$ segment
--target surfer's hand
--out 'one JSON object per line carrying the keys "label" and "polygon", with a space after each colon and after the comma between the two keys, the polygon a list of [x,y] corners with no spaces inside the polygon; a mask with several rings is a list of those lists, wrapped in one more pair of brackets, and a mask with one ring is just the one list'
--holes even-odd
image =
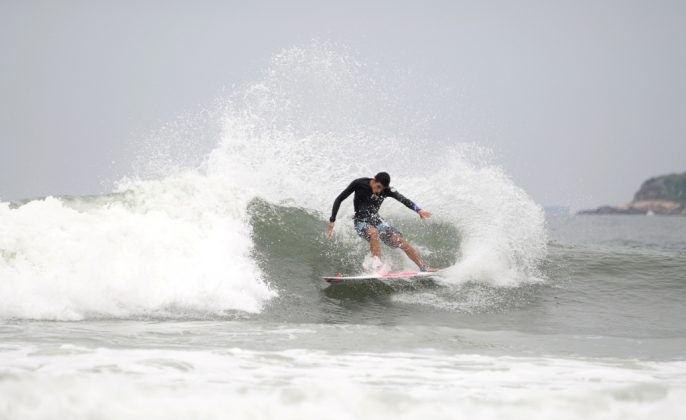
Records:
{"label": "surfer's hand", "polygon": [[331,222],[328,224],[328,228],[327,237],[329,240],[332,239],[334,227],[335,226],[335,222]]}
{"label": "surfer's hand", "polygon": [[425,219],[431,217],[432,214],[429,211],[425,210],[420,210],[418,213],[421,219]]}

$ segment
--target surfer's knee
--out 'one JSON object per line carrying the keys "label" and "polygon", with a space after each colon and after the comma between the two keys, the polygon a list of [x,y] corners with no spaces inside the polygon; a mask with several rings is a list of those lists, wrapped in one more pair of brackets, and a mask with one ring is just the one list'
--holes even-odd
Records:
{"label": "surfer's knee", "polygon": [[367,233],[370,238],[371,239],[378,240],[379,236],[379,233],[377,228],[371,227],[367,229]]}

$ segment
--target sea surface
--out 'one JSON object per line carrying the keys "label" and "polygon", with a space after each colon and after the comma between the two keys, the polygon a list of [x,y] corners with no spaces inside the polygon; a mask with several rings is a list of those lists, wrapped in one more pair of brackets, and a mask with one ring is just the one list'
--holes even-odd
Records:
{"label": "sea surface", "polygon": [[[54,418],[402,418],[594,418],[603,419],[684,418],[686,391],[686,219],[677,217],[581,216],[548,218],[549,250],[542,273],[546,280],[513,286],[494,286],[477,282],[452,283],[440,281],[419,285],[380,285],[363,287],[327,286],[319,276],[337,267],[334,260],[312,250],[305,264],[292,256],[294,246],[307,247],[303,243],[271,248],[266,245],[287,240],[288,233],[279,222],[259,228],[270,286],[279,293],[259,311],[218,314],[194,312],[185,315],[168,307],[166,314],[121,316],[84,316],[77,320],[5,318],[0,325],[0,419]],[[321,221],[311,228],[324,230]]]}
{"label": "sea surface", "polygon": [[[49,197],[0,203],[0,419],[484,419],[684,419],[686,411],[686,218],[635,216],[551,216],[509,177],[496,158],[475,143],[432,139],[425,130],[428,119],[413,111],[349,52],[316,44],[276,53],[264,73],[220,103],[216,110],[164,132],[138,158],[147,166],[119,181],[109,194],[78,197]],[[320,277],[337,273],[362,274],[369,247],[353,233],[351,199],[343,203],[332,242],[325,235],[332,200],[353,179],[382,171],[391,172],[393,186],[435,215],[424,222],[392,199],[380,211],[422,253],[431,266],[445,268],[434,281],[417,283],[388,282],[364,286],[329,286]],[[401,252],[383,247],[383,257],[393,271],[413,268]]]}

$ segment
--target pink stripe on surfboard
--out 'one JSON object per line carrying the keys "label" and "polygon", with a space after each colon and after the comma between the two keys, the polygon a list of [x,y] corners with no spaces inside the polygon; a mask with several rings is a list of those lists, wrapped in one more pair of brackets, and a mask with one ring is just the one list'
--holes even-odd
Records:
{"label": "pink stripe on surfboard", "polygon": [[419,274],[418,272],[401,272],[397,273],[390,273],[384,274],[380,277],[388,278],[386,277],[406,277],[413,276]]}

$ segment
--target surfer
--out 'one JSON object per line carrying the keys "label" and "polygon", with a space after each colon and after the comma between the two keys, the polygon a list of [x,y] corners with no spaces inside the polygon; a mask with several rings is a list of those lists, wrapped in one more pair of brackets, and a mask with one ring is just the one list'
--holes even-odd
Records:
{"label": "surfer", "polygon": [[417,251],[406,241],[401,233],[382,218],[378,213],[381,205],[386,197],[392,197],[417,213],[421,219],[429,218],[431,213],[418,207],[415,203],[390,186],[390,175],[385,172],[380,172],[372,178],[360,178],[355,180],[335,199],[328,227],[328,239],[332,238],[336,217],[342,201],[354,193],[354,209],[355,213],[353,218],[357,234],[369,242],[373,259],[373,269],[378,270],[382,266],[380,258],[381,254],[379,240],[383,241],[389,247],[402,249],[411,260],[418,266],[421,271],[434,271],[429,269]]}

